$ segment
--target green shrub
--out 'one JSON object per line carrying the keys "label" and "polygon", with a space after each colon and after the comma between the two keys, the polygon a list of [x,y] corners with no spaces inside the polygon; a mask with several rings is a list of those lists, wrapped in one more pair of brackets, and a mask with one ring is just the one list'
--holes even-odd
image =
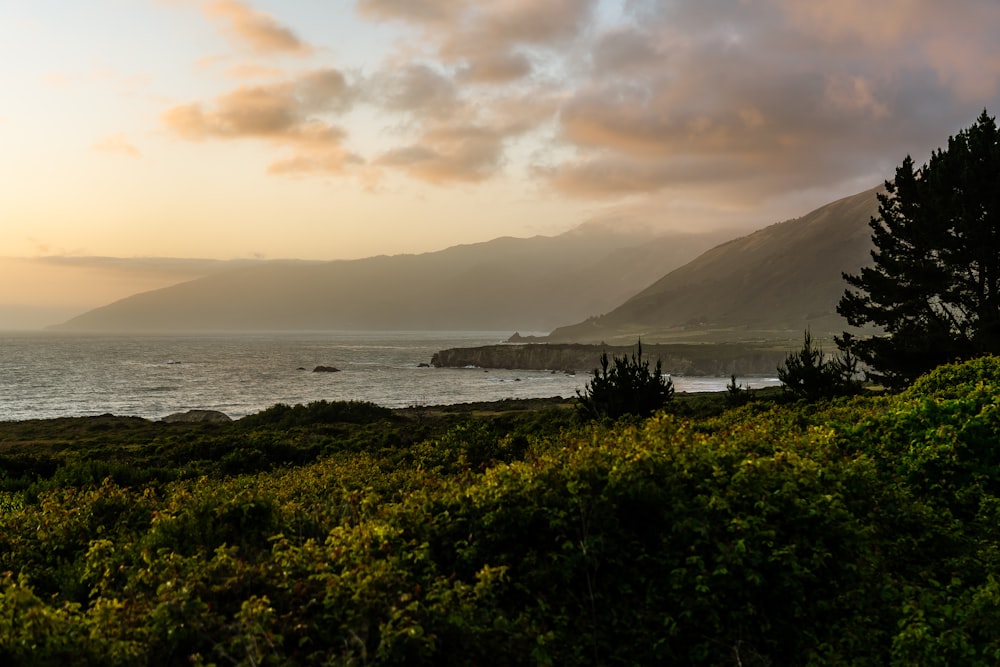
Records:
{"label": "green shrub", "polygon": [[982,390],[995,395],[1000,394],[1000,356],[984,356],[962,363],[958,363],[942,366],[917,379],[902,395],[906,397],[919,397],[949,399],[968,397],[970,393]]}
{"label": "green shrub", "polygon": [[393,418],[392,410],[368,401],[328,401],[322,400],[303,405],[289,406],[285,404],[277,404],[258,413],[239,419],[239,425],[249,428],[271,427],[286,428],[319,424],[339,423],[368,424]]}

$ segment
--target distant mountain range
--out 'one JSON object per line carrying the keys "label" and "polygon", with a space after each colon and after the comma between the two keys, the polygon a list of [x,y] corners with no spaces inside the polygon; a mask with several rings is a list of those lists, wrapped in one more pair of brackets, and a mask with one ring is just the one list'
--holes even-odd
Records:
{"label": "distant mountain range", "polygon": [[424,254],[388,256],[326,262],[274,261],[227,269],[161,289],[140,293],[79,315],[51,329],[78,331],[148,332],[340,330],[442,330],[551,331],[554,327],[612,309],[668,272],[732,236],[732,232],[659,234],[647,229],[617,229],[612,225],[587,224],[554,237],[504,238]]}
{"label": "distant mountain range", "polygon": [[836,312],[836,306],[845,289],[842,272],[854,272],[871,263],[871,231],[867,223],[877,212],[879,187],[830,203],[802,217],[771,226],[713,248],[692,261],[672,271],[606,314],[592,317],[574,325],[557,328],[544,340],[550,342],[581,342],[634,343],[638,336],[649,341],[675,341],[800,340],[806,327],[819,338],[841,333],[847,324]]}
{"label": "distant mountain range", "polygon": [[841,272],[854,272],[871,262],[870,218],[877,213],[879,187],[833,202],[805,215],[729,241],[731,234],[656,234],[649,230],[621,230],[608,225],[584,225],[556,237],[505,238],[428,253],[325,262],[273,261],[224,270],[165,288],[138,294],[84,313],[52,329],[126,332],[348,330],[441,330],[552,331],[536,341],[630,344],[640,337],[649,342],[794,341],[808,328],[820,339],[842,332],[846,325],[835,309],[845,287]]}

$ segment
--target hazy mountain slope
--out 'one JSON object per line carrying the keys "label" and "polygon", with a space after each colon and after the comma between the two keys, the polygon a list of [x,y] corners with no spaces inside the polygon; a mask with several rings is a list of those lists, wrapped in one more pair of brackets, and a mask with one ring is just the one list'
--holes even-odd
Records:
{"label": "hazy mountain slope", "polygon": [[840,274],[844,271],[854,272],[871,261],[870,218],[877,213],[877,188],[833,202],[798,219],[776,224],[711,249],[689,263],[673,271],[610,312],[574,325],[555,329],[547,340],[563,342],[586,342],[632,340],[641,335],[645,340],[682,339],[798,338],[807,326],[818,336],[841,332],[847,324],[836,314],[835,307],[846,286]]}
{"label": "hazy mountain slope", "polygon": [[622,231],[590,224],[555,237],[502,238],[483,243],[452,247],[438,252],[317,263],[276,262],[219,273],[162,289],[138,294],[80,315],[55,328],[80,331],[316,330],[323,329],[374,330],[455,330],[546,331],[560,323],[615,306],[666,273],[731,235],[722,233],[653,235],[650,231]]}
{"label": "hazy mountain slope", "polygon": [[61,322],[94,308],[139,292],[157,289],[222,271],[263,263],[253,259],[216,260],[191,258],[148,257],[56,256],[0,257],[0,330],[37,330],[57,322]]}

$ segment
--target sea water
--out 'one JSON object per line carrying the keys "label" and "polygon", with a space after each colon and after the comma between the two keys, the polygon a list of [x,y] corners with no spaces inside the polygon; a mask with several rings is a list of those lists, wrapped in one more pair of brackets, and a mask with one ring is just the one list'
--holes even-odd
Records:
{"label": "sea water", "polygon": [[[467,368],[453,369],[426,367],[434,353],[445,348],[500,344],[510,332],[349,332],[188,335],[99,335],[44,332],[0,332],[0,421],[109,414],[155,419],[191,409],[219,410],[236,419],[279,403],[291,405],[321,400],[362,400],[393,408],[529,398],[570,397],[583,390],[591,375],[585,373]],[[730,378],[673,378],[676,391],[723,391]],[[755,378],[752,387],[775,383],[772,378]],[[313,372],[315,366],[336,367],[340,372]]]}

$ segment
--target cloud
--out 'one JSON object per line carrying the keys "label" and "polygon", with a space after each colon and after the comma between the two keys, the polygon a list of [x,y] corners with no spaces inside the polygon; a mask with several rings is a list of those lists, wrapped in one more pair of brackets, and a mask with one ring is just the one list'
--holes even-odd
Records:
{"label": "cloud", "polygon": [[239,0],[212,0],[202,5],[202,10],[209,19],[221,22],[225,25],[226,32],[237,42],[257,53],[266,54],[286,53],[296,55],[309,55],[313,49],[301,40],[292,30],[282,25],[271,16],[255,10]]}
{"label": "cloud", "polygon": [[481,55],[470,61],[468,65],[460,71],[460,78],[467,82],[490,83],[500,83],[522,79],[532,72],[533,67],[529,58],[522,53],[512,52],[502,53]]}
{"label": "cloud", "polygon": [[536,131],[554,118],[558,107],[558,98],[550,92],[533,90],[520,93],[508,90],[502,95],[491,97],[481,94],[470,98],[454,80],[444,77],[432,70],[408,68],[401,72],[403,85],[389,86],[390,93],[381,99],[383,108],[406,114],[410,120],[402,130],[403,137],[411,137],[412,141],[400,140],[398,145],[379,154],[373,162],[374,167],[401,171],[414,178],[439,185],[455,182],[475,183],[485,181],[501,172],[507,163],[507,149],[515,141]]}
{"label": "cloud", "polygon": [[93,147],[94,151],[123,155],[129,157],[141,157],[141,152],[128,139],[126,133],[118,133],[104,138],[94,144]]}
{"label": "cloud", "polygon": [[388,20],[392,19],[409,21],[419,23],[435,23],[445,20],[457,10],[462,11],[471,4],[466,0],[359,0],[357,6],[359,13],[364,16],[380,20]]}
{"label": "cloud", "polygon": [[872,81],[866,77],[854,75],[833,75],[827,81],[825,100],[833,108],[850,113],[854,112],[880,119],[888,116],[888,106],[878,99],[876,88]]}
{"label": "cloud", "polygon": [[785,0],[751,3],[732,0],[710,3],[626,2],[625,21],[598,33],[590,53],[589,68],[572,87],[559,113],[559,139],[575,154],[537,170],[557,191],[574,196],[615,197],[655,192],[700,189],[755,201],[796,188],[830,187],[869,174],[873,183],[887,176],[884,165],[942,144],[948,135],[931,127],[957,127],[974,120],[975,106],[996,102],[1000,58],[990,37],[1000,26],[1000,6],[978,0],[963,0],[956,5],[910,0],[891,0],[876,7],[860,0],[803,2]]}
{"label": "cloud", "polygon": [[653,35],[639,26],[617,26],[596,39],[592,55],[595,72],[599,75],[633,75],[638,71],[646,70],[655,65],[658,61],[663,64]]}
{"label": "cloud", "polygon": [[334,68],[307,72],[292,80],[263,85],[243,85],[217,98],[213,109],[206,110],[201,103],[174,106],[163,113],[162,120],[166,126],[181,136],[189,139],[257,137],[278,138],[299,134],[303,127],[314,125],[318,122],[310,119],[310,114],[321,114],[325,112],[341,112],[349,108],[353,102],[353,91],[342,73]]}
{"label": "cloud", "polygon": [[419,143],[391,150],[383,154],[375,161],[375,165],[399,168],[415,178],[437,184],[459,181],[468,182],[479,182],[495,174],[501,164],[505,134],[499,130],[478,126],[440,127],[429,131],[422,136]]}
{"label": "cloud", "polygon": [[[271,173],[358,173],[371,184],[393,172],[436,184],[485,182],[509,170],[569,197],[616,199],[695,193],[736,207],[794,193],[883,180],[906,154],[926,154],[976,117],[983,107],[1000,107],[1000,55],[994,38],[1000,28],[1000,5],[993,0],[890,0],[874,4],[865,0],[712,0],[625,0],[619,4],[593,0],[355,0],[356,13],[364,20],[394,23],[396,50],[363,74],[333,68],[298,73],[243,65],[244,84],[209,100],[175,106],[164,113],[162,122],[179,136],[194,140],[256,139],[273,143],[283,154],[268,168]],[[218,0],[203,4],[206,13],[257,54],[302,54],[307,47],[287,27],[235,0]],[[366,149],[368,161],[348,149],[358,106],[366,105],[364,135],[378,139]]]}
{"label": "cloud", "polygon": [[461,67],[466,80],[499,83],[523,79],[534,71],[532,60],[525,51],[556,49],[574,40],[580,32],[585,30],[597,4],[597,0],[549,0],[541,4],[535,0],[495,0],[489,3],[460,0],[359,0],[357,7],[361,16],[384,21],[393,20],[411,24],[422,30],[423,40],[443,63]]}
{"label": "cloud", "polygon": [[344,148],[345,131],[326,120],[329,115],[345,111],[352,105],[354,92],[342,73],[334,68],[301,73],[296,79],[265,85],[244,85],[218,97],[210,108],[198,103],[178,105],[166,110],[161,118],[164,125],[180,137],[195,141],[211,139],[263,139],[289,151],[292,156],[277,161],[268,168],[270,173],[323,172],[342,173],[349,165],[361,162],[359,157]]}
{"label": "cloud", "polygon": [[922,67],[934,72],[942,85],[964,101],[995,95],[1000,81],[1000,54],[997,50],[995,37],[1000,26],[1000,5],[990,0],[961,0],[944,4],[927,0],[887,0],[878,4],[860,0],[824,1],[804,3],[793,0],[769,0],[780,8],[789,25],[810,35],[816,42],[842,58],[860,55],[868,59],[871,68],[896,69],[907,67]]}
{"label": "cloud", "polygon": [[375,103],[389,111],[412,113],[436,117],[449,115],[454,112],[458,99],[458,90],[454,80],[437,69],[425,64],[407,64],[397,69],[383,71],[369,82],[368,89]]}

